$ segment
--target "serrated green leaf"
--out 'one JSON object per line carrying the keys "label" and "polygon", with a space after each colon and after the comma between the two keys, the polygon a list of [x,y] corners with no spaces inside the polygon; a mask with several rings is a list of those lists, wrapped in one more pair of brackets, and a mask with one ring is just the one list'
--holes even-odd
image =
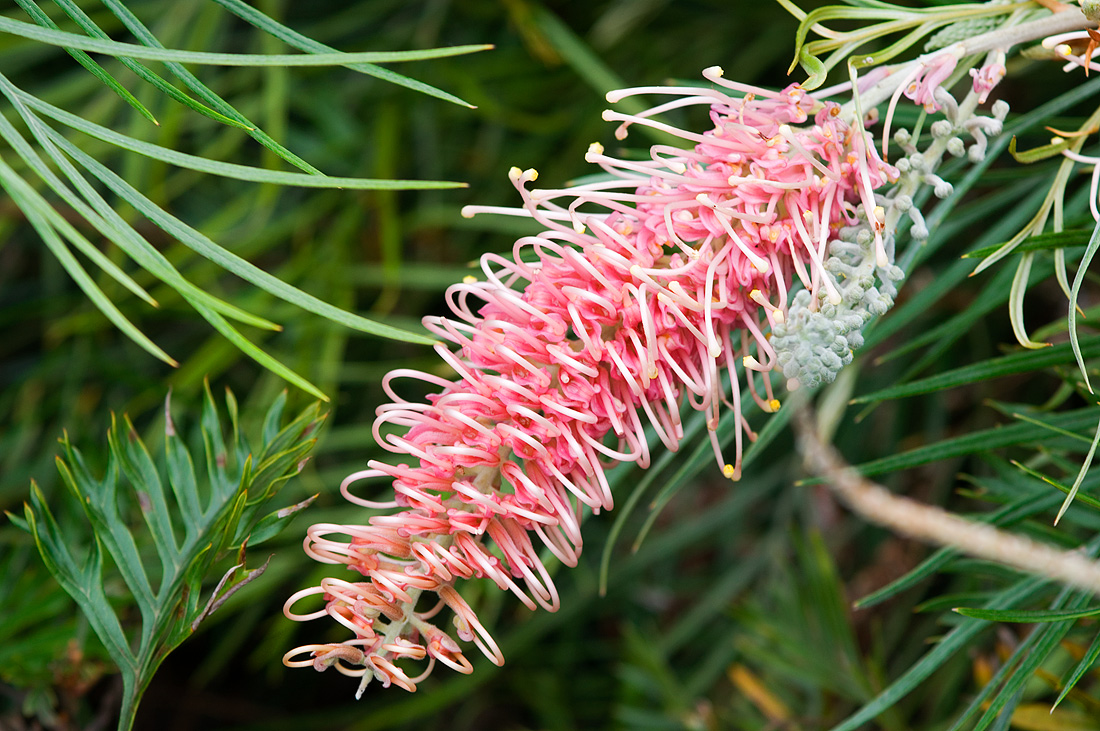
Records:
{"label": "serrated green leaf", "polygon": [[279,434],[282,417],[282,413],[286,403],[287,393],[284,389],[279,395],[272,404],[264,419],[262,434],[265,443],[270,444],[274,441]]}
{"label": "serrated green leaf", "polygon": [[[126,677],[119,728],[125,731],[132,723],[137,704],[152,675],[169,652],[192,632],[192,622],[219,605],[220,599],[209,601],[205,610],[198,609],[202,585],[237,534],[252,535],[264,497],[272,496],[285,481],[298,473],[298,462],[287,467],[285,456],[303,457],[315,440],[302,436],[313,429],[316,406],[290,422],[293,442],[274,453],[265,441],[259,449],[272,465],[260,475],[249,470],[250,456],[240,465],[226,452],[220,420],[207,388],[202,427],[212,479],[224,481],[222,488],[209,487],[207,508],[200,513],[200,488],[190,467],[192,461],[175,429],[175,421],[167,413],[168,471],[178,470],[182,464],[190,474],[170,478],[174,507],[187,514],[180,522],[194,523],[182,542],[175,541],[173,512],[169,508],[163,477],[128,419],[115,420],[109,432],[109,462],[102,480],[92,476],[79,452],[65,440],[65,458],[58,462],[64,480],[89,519],[91,549],[79,567],[67,546],[80,536],[67,529],[64,539],[36,487],[25,516],[47,568],[78,603]],[[110,572],[122,575],[141,611],[139,620],[129,611],[123,625],[102,592],[105,581],[101,545],[106,547],[114,565]],[[155,559],[138,551],[135,534],[142,522],[133,513],[142,513],[146,531],[161,558],[161,585],[155,596],[149,587],[144,562]],[[266,533],[274,535],[273,520],[251,539],[258,544]],[[127,500],[117,487],[125,480],[137,500]],[[129,506],[125,514],[120,514],[120,506]]]}
{"label": "serrated green leaf", "polygon": [[245,538],[252,544],[259,544],[280,534],[291,522],[298,513],[308,507],[318,498],[316,494],[296,504],[270,513],[259,520]]}

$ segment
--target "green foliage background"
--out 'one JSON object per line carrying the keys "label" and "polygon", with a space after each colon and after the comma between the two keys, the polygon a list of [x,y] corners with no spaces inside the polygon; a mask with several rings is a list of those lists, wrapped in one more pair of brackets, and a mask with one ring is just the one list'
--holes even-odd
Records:
{"label": "green foliage background", "polygon": [[[563,608],[558,614],[530,613],[505,595],[468,587],[508,659],[502,670],[477,657],[472,677],[437,672],[414,696],[374,687],[357,703],[349,678],[282,667],[281,654],[298,644],[337,638],[336,627],[290,623],[280,613],[284,598],[326,574],[299,550],[307,522],[358,522],[357,509],[338,498],[338,481],[379,453],[369,433],[384,373],[395,366],[441,370],[429,347],[368,336],[274,298],[193,253],[118,203],[118,210],[199,288],[282,325],[281,333],[242,327],[247,336],[332,398],[328,422],[304,472],[284,486],[275,508],[320,496],[285,532],[254,551],[251,566],[274,554],[266,572],[235,595],[165,662],[144,696],[137,729],[293,729],[856,728],[866,720],[887,729],[1006,727],[1013,715],[1056,698],[1063,679],[1084,668],[1061,709],[1083,729],[1097,728],[1096,624],[1090,616],[1043,623],[1038,631],[950,613],[951,606],[1035,609],[1081,607],[1096,599],[886,535],[841,511],[822,487],[803,483],[782,412],[771,420],[740,484],[730,485],[713,469],[704,438],[659,461],[647,476],[627,468],[616,473],[622,512],[589,520],[582,566],[557,573]],[[539,3],[529,0],[259,2],[256,8],[311,38],[345,51],[406,50],[491,42],[495,50],[467,56],[387,66],[469,101],[471,109],[342,68],[192,68],[202,81],[305,161],[331,176],[467,182],[467,189],[403,191],[299,188],[226,179],[150,160],[73,131],[66,136],[158,204],[231,251],[311,295],[374,320],[418,332],[420,316],[444,310],[443,293],[483,251],[508,251],[525,224],[509,219],[459,217],[465,203],[516,204],[506,173],[510,166],[537,167],[541,180],[555,185],[587,172],[583,152],[596,139],[611,147],[611,128],[599,118],[607,89],[697,76],[705,66],[722,65],[730,79],[784,85],[797,23],[776,4],[651,0]],[[970,177],[930,218],[939,224],[928,246],[914,252],[901,304],[870,332],[867,348],[827,395],[822,408],[846,457],[906,494],[1000,521],[1065,546],[1096,548],[1097,508],[1080,497],[1056,534],[1048,527],[1063,495],[1007,460],[1071,483],[1095,427],[1097,412],[1082,394],[1067,345],[1004,362],[996,359],[1016,350],[1006,311],[1012,266],[967,279],[974,265],[958,255],[1009,239],[1038,207],[1057,162],[1001,163]],[[91,239],[156,297],[154,309],[103,275],[96,280],[132,321],[180,364],[172,369],[116,330],[71,281],[10,198],[0,199],[0,504],[17,515],[35,480],[64,532],[82,536],[84,517],[67,502],[54,460],[63,431],[99,474],[106,468],[111,414],[128,414],[153,454],[164,450],[164,400],[170,388],[176,421],[197,455],[204,380],[238,394],[243,432],[261,433],[264,413],[287,385],[212,330],[175,291],[127,263],[112,245]],[[0,727],[111,728],[120,686],[104,649],[41,563],[29,534],[6,522],[0,533]],[[183,153],[277,170],[293,169],[243,131],[203,117],[138,80],[116,60],[96,57],[160,122],[157,127],[59,49],[4,34],[0,39],[0,72],[31,93],[92,122]],[[126,5],[170,48],[237,53],[289,53],[288,48],[207,0],[135,0]],[[1042,123],[1070,130],[1100,87],[1036,62],[1018,61],[998,92],[1021,114],[1070,92],[1060,105],[1016,120],[1022,148],[1046,143]],[[1026,315],[1054,340],[1064,340],[1064,300],[1050,274],[1050,251],[1040,250]],[[1075,180],[1066,206],[1070,261],[1080,257],[1092,227],[1083,186]],[[129,38],[104,5],[79,3],[116,41]],[[852,611],[851,604],[915,569],[912,579]],[[116,580],[106,592],[126,620],[126,587]],[[287,413],[305,409],[313,398],[291,388]],[[52,4],[40,5],[63,29],[79,32]],[[1081,346],[1095,359],[1098,337],[1085,328]],[[210,585],[235,562],[228,556],[212,572]],[[10,148],[0,158],[20,171]]]}

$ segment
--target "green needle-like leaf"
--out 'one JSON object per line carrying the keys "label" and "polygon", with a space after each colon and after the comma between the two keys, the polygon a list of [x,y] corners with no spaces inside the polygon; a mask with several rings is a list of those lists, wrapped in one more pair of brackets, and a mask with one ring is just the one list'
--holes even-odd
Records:
{"label": "green needle-like leaf", "polygon": [[194,52],[163,49],[92,38],[62,31],[52,30],[0,16],[0,31],[47,44],[116,56],[143,60],[223,66],[281,67],[345,66],[358,71],[356,64],[405,62],[446,58],[488,50],[492,46],[482,44],[410,51],[372,52],[340,52],[309,54],[241,54]]}
{"label": "green needle-like leaf", "polygon": [[[159,124],[152,113],[99,64],[84,52],[76,49],[67,48],[68,53],[79,63],[147,119],[155,124]],[[38,24],[46,29],[60,30],[58,26],[31,0],[16,0],[17,4]]]}
{"label": "green needle-like leaf", "polygon": [[[907,397],[944,390],[1013,374],[1032,372],[1055,366],[1073,362],[1076,356],[1071,345],[1062,344],[1036,351],[1031,350],[976,363],[912,382],[889,387],[852,399],[851,403],[867,403]],[[1086,357],[1100,357],[1100,337],[1090,337],[1084,341],[1080,351]]]}
{"label": "green needle-like leaf", "polygon": [[1044,623],[1092,617],[1100,615],[1100,608],[1095,607],[1082,609],[1050,610],[1001,610],[976,607],[956,607],[953,611],[964,616],[996,622],[1023,623]]}
{"label": "green needle-like leaf", "polygon": [[[289,45],[312,54],[325,54],[338,53],[335,49],[296,32],[240,0],[214,0],[242,19],[280,39]],[[455,96],[424,83],[370,63],[351,63],[346,65],[352,69],[444,100],[472,108],[470,104]],[[493,46],[483,45],[473,50],[489,50]]]}
{"label": "green needle-like leaf", "polygon": [[1097,222],[1075,277],[1072,285],[1068,310],[1068,332],[1078,365],[1087,388],[1092,393],[1092,389],[1089,379],[1088,373],[1085,367],[1083,354],[1081,350],[1076,320],[1078,311],[1078,302],[1084,278],[1093,258],[1100,247],[1100,222]]}
{"label": "green needle-like leaf", "polygon": [[180,152],[157,145],[138,140],[85,120],[25,93],[15,92],[29,106],[73,128],[122,148],[180,167],[230,178],[255,182],[318,188],[340,188],[370,190],[442,189],[466,187],[465,183],[445,181],[427,181],[331,177],[327,176],[277,171],[213,160]]}
{"label": "green needle-like leaf", "polygon": [[153,222],[188,246],[238,276],[293,304],[349,327],[380,336],[424,344],[433,344],[434,339],[375,322],[339,309],[282,281],[223,248],[159,207],[117,175],[54,132],[50,138],[73,159],[92,173],[116,193]]}
{"label": "green needle-like leaf", "polygon": [[[222,114],[181,92],[164,79],[139,62],[127,57],[119,57],[119,61],[128,69],[169,97],[201,114],[224,124],[250,130],[248,126],[237,120]],[[104,40],[110,40],[108,35],[82,10],[71,0],[54,0],[82,29],[92,37]],[[31,0],[20,0],[20,2],[28,2]]]}

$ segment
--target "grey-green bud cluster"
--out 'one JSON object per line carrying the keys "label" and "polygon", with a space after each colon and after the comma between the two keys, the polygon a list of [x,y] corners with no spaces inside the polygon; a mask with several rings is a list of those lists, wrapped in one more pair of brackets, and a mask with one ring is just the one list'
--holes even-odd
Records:
{"label": "grey-green bud cluster", "polygon": [[826,293],[822,290],[815,308],[810,291],[802,290],[794,295],[785,322],[773,325],[771,343],[776,352],[780,370],[786,378],[789,391],[803,386],[812,388],[834,380],[840,369],[852,361],[853,351],[863,345],[862,327],[875,315],[884,314],[893,304],[897,291],[895,283],[905,276],[895,264],[882,268],[876,266],[872,233],[866,225],[842,228],[839,239],[831,244],[824,267],[835,279],[842,300],[837,305],[828,301]]}
{"label": "grey-green bud cluster", "polygon": [[[944,48],[958,42],[966,41],[975,36],[992,31],[999,27],[1004,21],[1003,17],[982,17],[960,20],[945,27],[930,37],[923,50],[928,52]],[[1011,0],[990,0],[990,4],[1007,4]]]}

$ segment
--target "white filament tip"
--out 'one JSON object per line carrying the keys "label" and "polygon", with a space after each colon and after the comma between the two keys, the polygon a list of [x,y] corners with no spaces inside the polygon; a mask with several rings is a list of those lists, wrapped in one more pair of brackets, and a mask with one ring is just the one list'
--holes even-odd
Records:
{"label": "white filament tip", "polygon": [[721,66],[716,65],[707,68],[702,71],[704,76],[709,76],[718,78],[722,78],[724,75],[724,71]]}
{"label": "white filament tip", "polygon": [[478,282],[477,278],[471,275],[467,275],[462,279],[463,283],[468,284],[472,284]]}

